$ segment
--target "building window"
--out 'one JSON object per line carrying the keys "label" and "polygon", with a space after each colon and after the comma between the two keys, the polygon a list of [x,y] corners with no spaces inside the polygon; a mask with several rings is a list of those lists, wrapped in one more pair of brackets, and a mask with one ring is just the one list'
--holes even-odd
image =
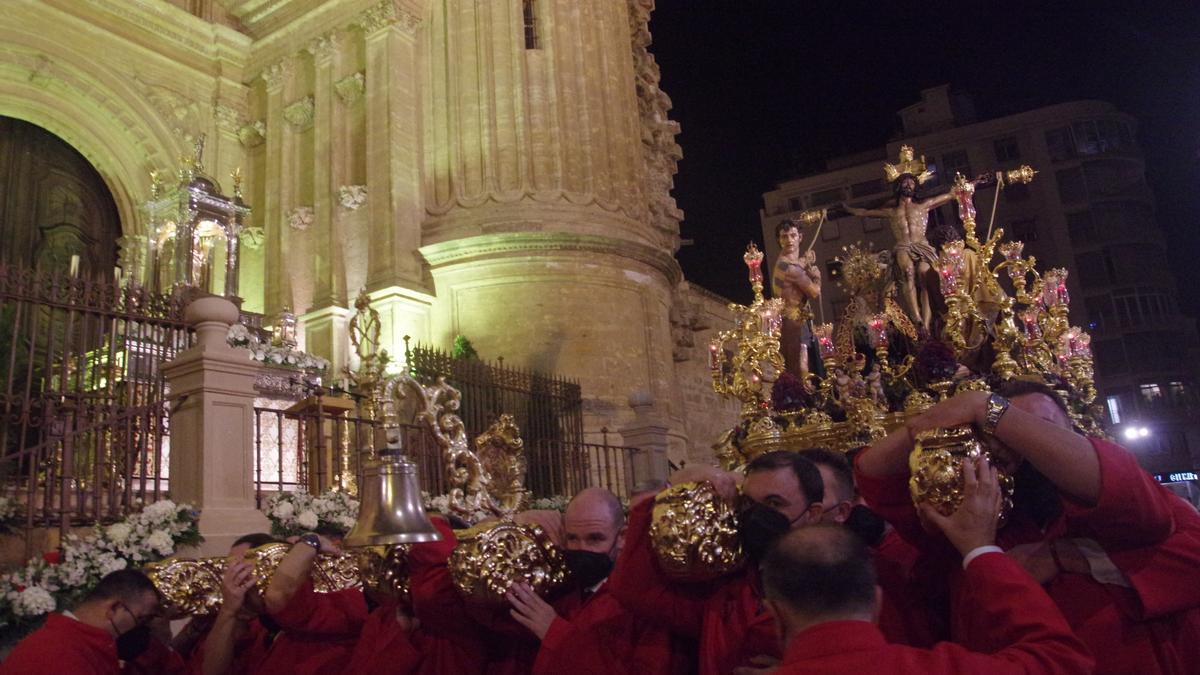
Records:
{"label": "building window", "polygon": [[523,0],[523,17],[525,48],[529,50],[533,50],[540,49],[540,44],[538,32],[537,9],[535,5],[536,0]]}
{"label": "building window", "polygon": [[824,206],[841,202],[843,199],[843,192],[841,188],[834,188],[813,193],[810,197],[810,203],[813,208],[818,208]]}
{"label": "building window", "polygon": [[1120,400],[1118,396],[1108,396],[1106,400],[1110,420],[1112,424],[1121,424],[1121,413]]}
{"label": "building window", "polygon": [[1086,243],[1094,239],[1096,235],[1091,214],[1088,210],[1080,212],[1067,214],[1066,218],[1067,222],[1069,239],[1075,244],[1078,245]]}
{"label": "building window", "polygon": [[1139,386],[1139,392],[1145,402],[1152,404],[1162,399],[1162,392],[1158,384],[1143,384]]}
{"label": "building window", "polygon": [[960,173],[970,179],[972,175],[968,156],[966,150],[960,150],[944,154],[942,160],[943,169],[945,176],[944,180],[948,184],[953,183],[956,173]]}
{"label": "building window", "polygon": [[1036,221],[1033,219],[1016,220],[1011,224],[1012,239],[1027,243],[1037,241],[1038,237],[1036,226]]}
{"label": "building window", "polygon": [[876,179],[874,180],[857,183],[851,186],[851,198],[857,198],[877,194],[884,191],[884,183],[883,179]]}
{"label": "building window", "polygon": [[834,222],[829,222],[827,221],[822,228],[821,237],[822,241],[830,241],[838,239],[840,236],[840,228],[838,224]]}
{"label": "building window", "polygon": [[1056,172],[1056,179],[1060,200],[1065,204],[1079,203],[1087,200],[1087,191],[1083,173],[1080,168],[1066,169]]}
{"label": "building window", "polygon": [[995,140],[993,144],[997,162],[1006,162],[1020,159],[1020,153],[1018,144],[1016,139],[1012,137],[1008,137]]}
{"label": "building window", "polygon": [[788,199],[788,204],[789,210],[794,211],[799,211],[803,209],[802,201],[800,197],[793,197]]}
{"label": "building window", "polygon": [[1045,132],[1045,138],[1048,151],[1050,156],[1053,161],[1063,161],[1075,157],[1076,153],[1074,144],[1069,126],[1053,129]]}

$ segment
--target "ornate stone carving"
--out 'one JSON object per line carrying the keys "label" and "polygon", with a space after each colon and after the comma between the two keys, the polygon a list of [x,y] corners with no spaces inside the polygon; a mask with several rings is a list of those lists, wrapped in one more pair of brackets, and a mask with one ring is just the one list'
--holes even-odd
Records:
{"label": "ornate stone carving", "polygon": [[652,224],[663,233],[673,238],[678,235],[679,222],[684,216],[670,194],[678,163],[682,156],[682,150],[674,138],[680,131],[679,124],[669,119],[668,114],[672,106],[670,98],[660,87],[660,69],[648,48],[652,40],[648,27],[655,0],[629,0],[629,9],[639,111],[641,119],[644,166],[646,173],[646,196]]}
{"label": "ornate stone carving", "polygon": [[184,136],[189,143],[197,129],[201,128],[200,119],[200,104],[186,95],[167,86],[151,83],[136,75],[132,79],[146,98],[174,132]]}
{"label": "ornate stone carving", "polygon": [[242,146],[249,148],[258,146],[265,140],[266,128],[266,123],[262,120],[257,120],[243,125],[236,131]]}
{"label": "ornate stone carving", "polygon": [[336,54],[337,46],[333,38],[332,34],[325,34],[313,39],[305,48],[305,51],[312,55],[315,61],[328,61]]}
{"label": "ornate stone carving", "polygon": [[300,206],[293,209],[287,216],[287,223],[293,230],[300,231],[306,231],[311,227],[315,219],[315,213],[312,207],[304,206]]}
{"label": "ornate stone carving", "polygon": [[367,185],[344,185],[339,187],[338,194],[338,198],[339,202],[344,209],[351,211],[357,210],[365,204],[367,199]]}
{"label": "ornate stone carving", "polygon": [[41,88],[46,88],[55,78],[52,69],[52,63],[48,57],[44,55],[39,55],[37,61],[29,75],[29,82]]}
{"label": "ornate stone carving", "polygon": [[249,227],[244,227],[239,234],[241,240],[241,244],[244,249],[253,251],[261,249],[265,241],[265,233],[263,227],[254,226]]}
{"label": "ornate stone carving", "polygon": [[313,124],[315,108],[313,96],[309,95],[302,98],[290,104],[284,108],[283,113],[284,119],[298,131],[303,131]]}
{"label": "ornate stone carving", "polygon": [[695,345],[694,334],[709,327],[699,304],[689,302],[682,292],[676,291],[669,315],[673,344],[673,359],[677,362],[686,361],[692,358]]}
{"label": "ornate stone carving", "polygon": [[365,33],[370,34],[391,26],[396,26],[408,35],[414,33],[421,23],[420,17],[399,6],[396,0],[384,0],[364,11],[355,22]]}
{"label": "ornate stone carving", "polygon": [[349,76],[338,81],[334,85],[334,89],[341,101],[346,105],[351,105],[358,101],[363,95],[365,88],[365,78],[363,72],[357,72]]}
{"label": "ornate stone carving", "polygon": [[261,76],[265,83],[268,89],[277,89],[282,87],[285,82],[291,75],[293,70],[293,66],[290,58],[285,58],[277,62],[268,66],[262,71]]}
{"label": "ornate stone carving", "polygon": [[220,130],[236,133],[243,124],[241,113],[234,108],[217,102],[213,107],[213,115],[217,126]]}

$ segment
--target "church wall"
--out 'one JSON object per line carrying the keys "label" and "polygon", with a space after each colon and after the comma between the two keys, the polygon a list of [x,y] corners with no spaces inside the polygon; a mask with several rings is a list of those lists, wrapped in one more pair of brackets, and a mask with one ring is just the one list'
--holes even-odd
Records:
{"label": "church wall", "polygon": [[733,317],[727,306],[730,301],[684,281],[676,290],[675,310],[672,314],[672,325],[677,407],[681,411],[683,434],[671,442],[670,459],[678,465],[682,461],[711,464],[715,458],[711,447],[721,435],[739,422],[740,403],[734,399],[723,398],[713,390],[708,358],[708,345],[719,332],[733,327]]}

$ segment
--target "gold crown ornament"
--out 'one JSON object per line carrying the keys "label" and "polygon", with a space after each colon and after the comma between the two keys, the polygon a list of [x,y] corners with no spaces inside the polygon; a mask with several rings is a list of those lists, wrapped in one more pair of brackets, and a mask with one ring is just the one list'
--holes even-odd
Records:
{"label": "gold crown ornament", "polygon": [[680,581],[699,582],[711,580],[740,568],[745,559],[738,535],[737,518],[733,507],[718,495],[713,485],[707,482],[689,482],[672,486],[655,497],[650,530],[651,543],[661,570],[667,576]]}
{"label": "gold crown ornament", "polygon": [[[910,479],[909,490],[914,504],[927,502],[944,515],[952,515],[962,502],[964,481],[962,471],[963,462],[967,459],[990,461],[990,456],[973,427],[969,425],[953,427],[922,432],[916,436],[914,447],[909,456]],[[1012,508],[1013,478],[1000,471],[1000,481],[1002,500],[1000,519],[1004,522]]]}
{"label": "gold crown ornament", "polygon": [[511,520],[481,524],[457,533],[459,542],[451,555],[448,566],[454,583],[463,596],[490,604],[502,604],[506,602],[504,596],[515,583],[528,583],[535,593],[543,597],[562,586],[567,581],[568,573],[563,554],[539,525],[520,525]]}
{"label": "gold crown ornament", "polygon": [[884,163],[884,170],[888,182],[892,183],[904,175],[911,175],[917,180],[918,184],[923,184],[933,177],[933,173],[928,170],[923,156],[919,159],[914,159],[914,150],[911,146],[902,145],[899,152],[898,164]]}

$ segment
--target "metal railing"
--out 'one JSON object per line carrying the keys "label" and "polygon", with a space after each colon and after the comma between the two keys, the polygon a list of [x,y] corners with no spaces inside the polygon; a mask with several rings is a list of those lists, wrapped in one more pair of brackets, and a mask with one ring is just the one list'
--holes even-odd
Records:
{"label": "metal railing", "polygon": [[570,497],[586,487],[605,487],[620,497],[629,497],[634,484],[634,475],[632,461],[636,448],[608,444],[608,430],[602,429],[603,443],[568,443],[560,441],[542,440],[527,446],[527,474],[526,485],[535,498],[559,495]]}
{"label": "metal railing", "polygon": [[26,522],[30,527],[55,524],[62,528],[122,517],[142,501],[157,499],[167,490],[168,391],[159,366],[193,343],[193,332],[183,321],[183,298],[130,287],[0,264],[0,474],[4,493],[21,499],[26,509]]}

